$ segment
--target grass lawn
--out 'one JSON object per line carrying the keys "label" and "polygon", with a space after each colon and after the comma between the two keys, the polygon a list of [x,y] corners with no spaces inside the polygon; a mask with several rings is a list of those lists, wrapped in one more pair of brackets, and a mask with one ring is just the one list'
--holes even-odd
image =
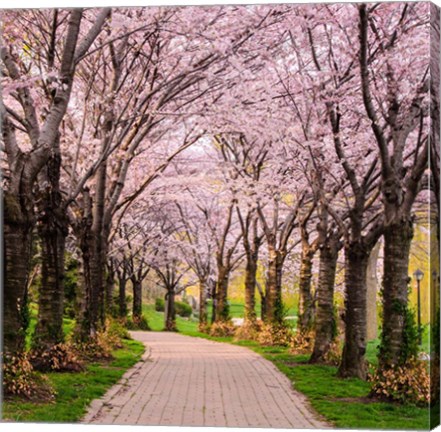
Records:
{"label": "grass lawn", "polygon": [[[370,388],[370,383],[357,379],[341,379],[336,376],[337,368],[332,366],[306,364],[308,356],[294,355],[289,354],[287,348],[281,347],[260,347],[256,342],[248,341],[242,341],[234,342],[232,337],[214,338],[197,330],[197,322],[177,317],[177,325],[179,332],[186,335],[199,337],[248,347],[271,361],[293,382],[293,386],[307,397],[314,409],[337,428],[388,429],[429,429],[429,422],[428,409],[409,405],[404,406],[392,403],[377,402],[367,398]],[[153,305],[144,305],[144,312],[151,328],[155,330],[163,330],[163,313],[156,312]],[[376,352],[379,341],[375,340],[368,343],[366,358],[372,363],[376,364]],[[237,312],[241,310],[238,304],[229,310]]]}
{"label": "grass lawn", "polygon": [[139,361],[144,351],[144,345],[138,341],[126,340],[123,348],[113,352],[114,359],[110,362],[99,362],[88,365],[84,372],[76,373],[46,373],[57,393],[55,403],[36,403],[24,402],[18,399],[4,402],[2,408],[2,420],[38,422],[77,422],[84,416],[91,401],[102,396],[108,389],[118,381],[127,370]]}

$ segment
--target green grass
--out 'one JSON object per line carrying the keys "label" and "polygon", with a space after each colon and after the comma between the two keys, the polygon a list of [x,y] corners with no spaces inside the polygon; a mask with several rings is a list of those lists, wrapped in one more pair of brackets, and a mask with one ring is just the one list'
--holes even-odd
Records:
{"label": "green grass", "polygon": [[55,403],[36,403],[24,402],[18,399],[4,402],[3,406],[2,419],[6,420],[36,422],[77,422],[84,416],[91,401],[100,397],[121,378],[125,371],[139,361],[144,350],[143,344],[137,341],[127,340],[124,344],[124,348],[112,352],[114,359],[109,363],[95,363],[88,365],[84,372],[76,373],[50,373],[46,374],[57,393]]}

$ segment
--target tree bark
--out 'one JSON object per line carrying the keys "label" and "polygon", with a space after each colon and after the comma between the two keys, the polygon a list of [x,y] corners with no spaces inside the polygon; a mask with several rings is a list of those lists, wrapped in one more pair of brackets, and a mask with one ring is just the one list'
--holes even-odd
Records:
{"label": "tree bark", "polygon": [[224,321],[228,321],[230,317],[229,313],[228,296],[229,272],[228,268],[218,263],[218,277],[216,285],[216,305],[215,322]]}
{"label": "tree bark", "polygon": [[384,238],[384,261],[383,320],[382,339],[379,358],[380,366],[384,368],[403,363],[408,359],[403,357],[404,353],[402,352],[403,340],[403,334],[405,319],[405,312],[408,300],[408,288],[409,280],[408,273],[410,246],[413,235],[413,225],[412,221],[409,217],[385,227]]}
{"label": "tree bark", "polygon": [[113,312],[113,302],[114,304],[113,298],[115,286],[115,275],[114,271],[111,266],[107,267],[106,277],[105,304],[107,313],[112,314]]}
{"label": "tree bark", "polygon": [[337,261],[339,248],[338,239],[331,236],[325,241],[320,250],[319,278],[317,292],[317,301],[315,321],[315,342],[313,352],[309,361],[311,363],[319,363],[325,361],[325,356],[329,349],[334,336],[335,323],[334,310],[334,289]]}
{"label": "tree bark", "polygon": [[378,280],[377,277],[377,266],[378,258],[381,246],[380,242],[377,243],[372,250],[369,257],[367,271],[367,339],[368,341],[376,339],[378,336],[378,328],[377,305]]}
{"label": "tree bark", "polygon": [[255,302],[256,278],[257,270],[257,259],[251,254],[247,254],[247,258],[245,280],[245,307],[244,320],[252,322],[256,321]]}
{"label": "tree bark", "polygon": [[42,280],[39,290],[38,313],[37,323],[33,339],[33,347],[40,349],[45,349],[64,341],[63,324],[64,294],[65,250],[65,244],[68,233],[68,222],[60,189],[61,156],[59,152],[59,139],[54,148],[54,153],[48,161],[40,176],[43,187],[38,202],[40,217],[38,229],[42,247]]}
{"label": "tree bark", "polygon": [[342,360],[339,368],[338,375],[345,378],[350,377],[357,377],[364,380],[367,374],[367,366],[364,357],[366,351],[367,315],[366,309],[367,283],[367,269],[370,249],[361,241],[348,243],[345,247],[345,283],[346,287],[345,310],[345,342],[342,356]]}
{"label": "tree bark", "polygon": [[199,285],[199,325],[202,326],[206,325],[208,320],[207,307],[207,293],[206,291],[207,289],[205,280],[201,279]]}
{"label": "tree bark", "polygon": [[24,214],[19,202],[20,198],[5,191],[4,196],[3,260],[4,264],[3,319],[3,349],[5,353],[13,354],[22,352],[25,347],[25,334],[28,322],[27,315],[27,291],[32,245],[32,233],[33,219],[32,214]]}
{"label": "tree bark", "polygon": [[172,290],[168,290],[166,295],[165,298],[166,307],[165,308],[165,330],[168,331],[176,331],[176,322],[175,299],[175,294],[174,289]]}
{"label": "tree bark", "polygon": [[300,269],[299,292],[299,313],[297,325],[297,328],[300,333],[304,334],[310,331],[313,327],[314,309],[314,301],[311,290],[312,268],[312,264],[314,253],[307,245],[303,245],[302,252]]}
{"label": "tree bark", "polygon": [[142,282],[136,279],[132,278],[133,292],[133,308],[132,310],[133,320],[139,320],[142,316]]}
{"label": "tree bark", "polygon": [[281,252],[270,246],[269,251],[268,269],[267,278],[266,300],[265,311],[265,319],[268,323],[277,324],[282,323],[284,318],[283,313],[283,307],[281,286],[283,259]]}
{"label": "tree bark", "polygon": [[33,346],[36,348],[48,348],[64,341],[63,326],[64,292],[64,260],[65,244],[67,233],[67,227],[58,227],[51,224],[44,224],[39,230],[42,247],[42,276],[41,285],[39,291],[37,324],[33,338]]}
{"label": "tree bark", "polygon": [[119,293],[119,316],[124,319],[127,315],[126,291],[126,283],[127,281],[125,277],[119,277],[118,279]]}

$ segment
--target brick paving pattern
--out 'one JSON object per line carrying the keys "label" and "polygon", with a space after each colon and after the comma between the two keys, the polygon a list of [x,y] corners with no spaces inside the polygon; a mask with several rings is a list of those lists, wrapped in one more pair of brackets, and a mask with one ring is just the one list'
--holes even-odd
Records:
{"label": "brick paving pattern", "polygon": [[83,422],[88,423],[130,425],[250,427],[273,428],[328,428],[327,424],[319,419],[309,406],[304,396],[293,389],[289,380],[273,364],[247,348],[165,332],[132,332],[133,337],[146,345],[147,351],[142,361],[126,373],[120,382],[109,390],[103,398],[93,402]]}

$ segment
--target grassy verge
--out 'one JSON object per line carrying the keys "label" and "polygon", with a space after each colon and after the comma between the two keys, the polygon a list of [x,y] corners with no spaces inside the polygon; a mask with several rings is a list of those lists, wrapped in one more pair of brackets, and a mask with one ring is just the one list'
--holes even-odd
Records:
{"label": "grassy verge", "polygon": [[17,399],[4,402],[2,408],[2,420],[38,422],[77,422],[84,416],[91,401],[102,396],[105,392],[121,378],[125,371],[139,361],[144,351],[144,345],[138,341],[126,340],[122,349],[115,350],[112,354],[114,358],[109,362],[100,362],[89,364],[84,372],[76,373],[50,373],[46,375],[56,391],[56,398],[54,403],[32,403]]}
{"label": "grassy verge", "polygon": [[[429,413],[428,408],[422,408],[410,405],[402,405],[391,403],[379,402],[366,398],[370,390],[370,383],[357,379],[341,379],[336,376],[337,368],[332,366],[306,364],[308,356],[295,355],[289,354],[288,349],[283,347],[261,347],[256,342],[248,341],[234,341],[232,337],[214,338],[197,330],[197,323],[177,317],[177,328],[182,334],[230,343],[250,348],[272,362],[292,381],[294,388],[306,396],[314,409],[335,427],[342,428],[373,429],[429,429]],[[163,314],[155,311],[152,305],[144,305],[144,312],[152,328],[159,331],[163,329]],[[372,363],[376,363],[376,352],[379,341],[375,340],[368,343],[366,358]]]}

